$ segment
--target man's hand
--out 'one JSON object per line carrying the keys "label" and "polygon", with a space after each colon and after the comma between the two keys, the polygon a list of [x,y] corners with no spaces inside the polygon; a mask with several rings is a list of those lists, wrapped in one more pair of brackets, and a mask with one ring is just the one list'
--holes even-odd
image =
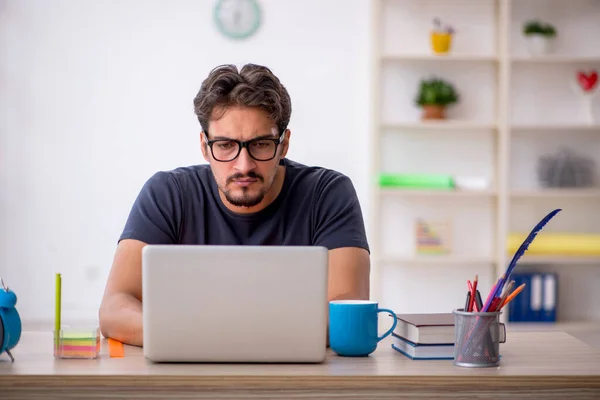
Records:
{"label": "man's hand", "polygon": [[120,242],[118,246],[107,282],[99,313],[100,326],[103,336],[115,339],[127,344],[138,346],[143,346],[142,299],[142,290],[141,255],[142,249],[146,244],[138,240],[127,239]]}
{"label": "man's hand", "polygon": [[349,299],[350,300],[368,300],[370,295],[370,256],[367,250],[355,247],[347,247],[330,250],[329,252],[328,301]]}
{"label": "man's hand", "polygon": [[[360,248],[350,247],[329,250],[328,302],[334,300],[368,300],[370,295],[370,256],[367,250]],[[327,324],[327,345],[329,348],[329,324]]]}

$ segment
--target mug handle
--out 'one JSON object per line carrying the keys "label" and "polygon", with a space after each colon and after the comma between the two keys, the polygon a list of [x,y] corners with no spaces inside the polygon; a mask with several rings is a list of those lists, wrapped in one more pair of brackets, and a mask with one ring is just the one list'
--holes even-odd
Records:
{"label": "mug handle", "polygon": [[392,333],[392,332],[395,328],[397,324],[397,320],[396,315],[392,310],[381,308],[377,308],[377,313],[383,312],[387,312],[393,316],[393,323],[390,329],[386,331],[383,335],[379,336],[377,339],[378,343],[380,341]]}

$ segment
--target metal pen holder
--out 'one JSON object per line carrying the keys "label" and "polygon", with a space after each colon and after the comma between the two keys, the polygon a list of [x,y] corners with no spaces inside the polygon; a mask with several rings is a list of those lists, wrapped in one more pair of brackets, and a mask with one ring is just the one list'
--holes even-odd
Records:
{"label": "metal pen holder", "polygon": [[454,365],[462,367],[494,367],[500,364],[499,344],[505,342],[506,332],[503,333],[504,340],[500,341],[500,329],[506,329],[500,323],[500,319],[501,311],[493,312],[466,312],[461,309],[453,311],[455,323]]}

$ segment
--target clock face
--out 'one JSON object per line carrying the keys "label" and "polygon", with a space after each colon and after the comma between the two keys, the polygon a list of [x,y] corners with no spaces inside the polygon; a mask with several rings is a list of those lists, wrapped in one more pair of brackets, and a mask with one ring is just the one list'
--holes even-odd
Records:
{"label": "clock face", "polygon": [[242,39],[251,36],[258,28],[260,24],[261,15],[259,6],[256,0],[218,0],[214,12],[214,16],[217,27],[225,36],[235,39]]}

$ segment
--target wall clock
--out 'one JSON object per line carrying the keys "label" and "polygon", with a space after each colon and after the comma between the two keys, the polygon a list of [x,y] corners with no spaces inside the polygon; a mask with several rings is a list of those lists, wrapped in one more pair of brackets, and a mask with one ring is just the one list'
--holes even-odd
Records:
{"label": "wall clock", "polygon": [[257,0],[218,0],[214,10],[214,17],[217,27],[221,33],[227,37],[234,39],[242,39],[250,37],[256,32],[260,25],[261,21],[261,11]]}

